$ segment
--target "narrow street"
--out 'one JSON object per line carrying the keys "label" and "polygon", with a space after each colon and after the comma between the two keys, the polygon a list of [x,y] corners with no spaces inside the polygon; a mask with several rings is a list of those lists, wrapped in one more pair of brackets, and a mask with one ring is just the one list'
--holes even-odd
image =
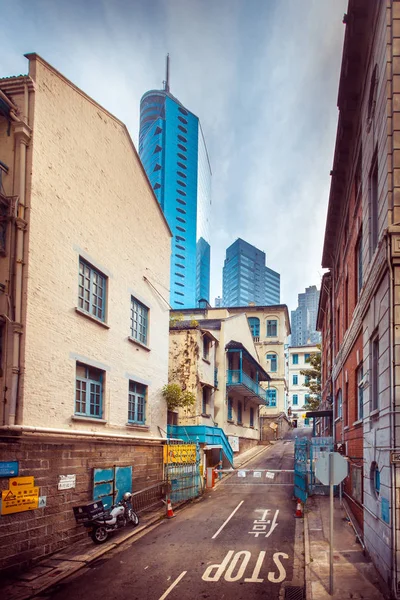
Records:
{"label": "narrow street", "polygon": [[[46,596],[56,600],[83,599],[99,600],[106,597],[115,600],[133,599],[164,600],[185,600],[201,598],[228,598],[233,600],[260,598],[278,599],[282,583],[293,580],[295,531],[296,523],[294,516],[293,485],[276,485],[265,482],[270,481],[263,471],[262,476],[242,477],[235,475],[228,477],[213,490],[206,492],[200,501],[177,513],[175,519],[165,520],[141,537],[127,542],[59,586],[46,592]],[[246,465],[245,469],[265,469],[278,470],[293,469],[293,439],[278,442]],[[296,554],[301,554],[301,547]]]}

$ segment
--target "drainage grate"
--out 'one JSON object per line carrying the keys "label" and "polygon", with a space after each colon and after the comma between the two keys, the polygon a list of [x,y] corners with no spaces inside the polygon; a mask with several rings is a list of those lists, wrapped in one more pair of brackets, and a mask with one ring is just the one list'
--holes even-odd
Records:
{"label": "drainage grate", "polygon": [[295,586],[287,586],[285,589],[285,600],[305,600],[304,592],[304,588],[303,587]]}

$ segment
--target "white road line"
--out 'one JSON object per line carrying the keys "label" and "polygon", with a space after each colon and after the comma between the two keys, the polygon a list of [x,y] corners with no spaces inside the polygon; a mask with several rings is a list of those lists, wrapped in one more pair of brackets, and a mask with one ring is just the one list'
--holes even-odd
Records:
{"label": "white road line", "polygon": [[218,530],[212,537],[211,539],[215,539],[229,521],[234,515],[243,503],[244,501],[242,500],[223,524]]}
{"label": "white road line", "polygon": [[164,600],[169,594],[172,590],[180,581],[185,575],[188,572],[186,571],[185,571],[180,574],[180,575],[171,585],[166,591],[160,598],[159,600]]}

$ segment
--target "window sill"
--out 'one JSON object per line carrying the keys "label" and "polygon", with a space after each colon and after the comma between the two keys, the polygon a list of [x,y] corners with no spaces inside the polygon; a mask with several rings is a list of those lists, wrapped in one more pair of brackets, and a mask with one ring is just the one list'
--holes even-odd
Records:
{"label": "window sill", "polygon": [[227,422],[231,424],[234,424],[234,420],[232,419],[227,419]]}
{"label": "window sill", "polygon": [[236,424],[239,426],[243,426],[243,422],[236,421],[238,422]]}
{"label": "window sill", "polygon": [[204,357],[202,357],[202,360],[209,365],[211,365],[211,364],[210,360]]}
{"label": "window sill", "polygon": [[80,308],[79,307],[75,307],[75,311],[79,314],[95,322],[103,327],[110,330],[110,326],[106,323],[102,321],[98,318],[86,312]]}
{"label": "window sill", "polygon": [[81,416],[77,415],[73,415],[71,418],[72,421],[84,422],[88,422],[101,424],[105,424],[108,422],[104,419],[103,419],[92,417]]}
{"label": "window sill", "polygon": [[349,429],[349,425],[347,425],[344,427],[344,431],[348,431]]}
{"label": "window sill", "polygon": [[370,410],[369,416],[372,417],[377,417],[379,414],[380,409],[378,408],[371,411]]}
{"label": "window sill", "polygon": [[352,425],[355,426],[361,425],[363,423],[363,419],[360,419],[354,422],[353,423]]}
{"label": "window sill", "polygon": [[336,423],[342,420],[342,417],[336,417],[334,422]]}
{"label": "window sill", "polygon": [[130,422],[126,422],[126,427],[139,430],[148,431],[150,430],[150,426],[142,424]]}
{"label": "window sill", "polygon": [[141,342],[130,336],[128,336],[128,339],[131,343],[136,345],[140,347],[149,352],[151,351],[151,348]]}

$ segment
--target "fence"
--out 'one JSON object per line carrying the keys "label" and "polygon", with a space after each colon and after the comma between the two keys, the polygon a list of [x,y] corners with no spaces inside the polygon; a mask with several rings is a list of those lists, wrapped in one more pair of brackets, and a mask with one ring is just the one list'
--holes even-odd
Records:
{"label": "fence", "polygon": [[132,505],[135,512],[140,513],[155,507],[158,505],[162,506],[168,489],[168,485],[166,481],[162,481],[138,491],[132,494]]}
{"label": "fence", "polygon": [[164,445],[164,456],[165,476],[170,489],[170,498],[172,503],[178,503],[198,497],[203,492],[203,482],[200,471],[200,448],[198,443],[193,444],[175,440],[168,440],[168,445]]}

